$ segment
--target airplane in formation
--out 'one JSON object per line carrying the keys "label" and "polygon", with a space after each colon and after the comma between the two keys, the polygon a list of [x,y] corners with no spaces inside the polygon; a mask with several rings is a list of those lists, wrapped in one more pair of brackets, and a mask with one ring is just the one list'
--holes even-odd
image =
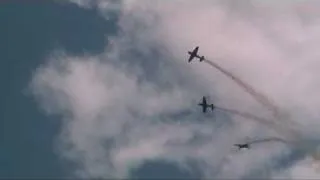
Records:
{"label": "airplane in formation", "polygon": [[207,108],[211,108],[212,112],[214,109],[216,107],[212,104],[208,104],[205,97],[203,96],[202,102],[197,105],[202,106],[202,110],[204,114],[205,112],[206,114]]}
{"label": "airplane in formation", "polygon": [[[198,58],[201,63],[204,59],[205,60],[204,56],[199,56],[198,54],[199,46],[197,46],[192,50],[194,51],[188,51],[188,53],[190,56],[188,60],[189,64],[195,57]],[[212,104],[207,104],[207,102],[205,96],[203,96],[202,102],[197,105],[202,106],[202,110],[204,114],[205,113],[207,112],[207,108],[211,108],[212,112],[215,108],[216,107]],[[244,143],[246,144],[234,144],[235,147],[236,145],[239,149],[250,149],[250,144],[248,143]]]}
{"label": "airplane in formation", "polygon": [[189,64],[195,57],[199,58],[200,62],[201,62],[205,59],[204,56],[199,56],[198,53],[199,46],[196,46],[194,50],[192,51],[188,51],[188,53],[190,56],[188,60]]}
{"label": "airplane in formation", "polygon": [[246,149],[244,148],[249,149],[250,147],[251,146],[247,143],[243,144],[234,144],[234,146],[236,146],[240,149],[238,150],[242,149]]}

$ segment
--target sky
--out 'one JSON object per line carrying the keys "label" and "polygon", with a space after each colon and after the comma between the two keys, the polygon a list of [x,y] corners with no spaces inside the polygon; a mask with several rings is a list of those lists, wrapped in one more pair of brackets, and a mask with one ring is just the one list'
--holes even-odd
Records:
{"label": "sky", "polygon": [[[12,44],[3,58],[9,64],[3,73],[12,77],[13,81],[5,79],[9,84],[9,90],[2,90],[5,97],[4,136],[3,164],[7,169],[0,171],[3,176],[109,178],[170,177],[191,178],[226,178],[230,179],[249,178],[288,179],[319,178],[319,114],[317,108],[320,104],[318,62],[319,54],[317,48],[320,43],[318,5],[317,1],[283,1],[279,3],[274,1],[254,0],[235,1],[229,0],[174,0],[170,1],[156,0],[124,0],[120,1],[104,0],[71,0],[63,3],[57,1],[23,6],[19,4],[1,6],[8,17],[18,13],[22,15],[6,23],[8,28],[2,33]],[[213,113],[203,114],[197,105],[202,97],[206,96],[218,107]],[[206,61],[187,63],[187,51],[199,45],[199,54],[206,56]],[[254,141],[250,150],[239,151],[232,144]],[[213,67],[217,64],[233,75],[233,80]],[[30,159],[38,159],[31,170]],[[16,153],[11,149],[20,149]],[[10,37],[18,39],[13,42]]]}
{"label": "sky", "polygon": [[[1,81],[3,84],[0,89],[1,93],[1,126],[0,171],[0,178],[15,177],[27,178],[36,177],[61,177],[70,176],[70,164],[62,159],[56,151],[56,140],[60,131],[61,121],[58,116],[47,116],[41,109],[28,89],[33,73],[40,64],[45,63],[46,55],[56,48],[62,48],[70,54],[95,54],[103,52],[104,47],[106,42],[104,38],[106,34],[110,34],[115,33],[114,20],[107,21],[99,15],[95,10],[83,9],[72,3],[64,4],[40,0],[33,3],[11,1],[1,2],[0,9],[0,37]],[[94,30],[88,29],[83,27],[90,27]]]}

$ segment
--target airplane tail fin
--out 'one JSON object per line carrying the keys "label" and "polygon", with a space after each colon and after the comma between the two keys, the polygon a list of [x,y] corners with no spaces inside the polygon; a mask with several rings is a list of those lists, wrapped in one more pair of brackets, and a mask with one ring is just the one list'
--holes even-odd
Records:
{"label": "airplane tail fin", "polygon": [[238,144],[234,144],[234,147],[235,145],[238,149],[239,151],[241,148],[242,147]]}
{"label": "airplane tail fin", "polygon": [[214,106],[212,103],[210,106],[212,110],[213,111],[215,107]]}

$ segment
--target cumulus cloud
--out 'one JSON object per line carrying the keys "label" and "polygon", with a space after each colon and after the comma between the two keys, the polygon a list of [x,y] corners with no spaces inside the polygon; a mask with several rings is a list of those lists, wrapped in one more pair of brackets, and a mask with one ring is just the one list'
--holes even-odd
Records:
{"label": "cumulus cloud", "polygon": [[[139,167],[144,161],[152,159],[170,160],[180,166],[185,166],[188,159],[203,163],[201,169],[204,177],[233,178],[246,177],[263,170],[266,177],[273,176],[280,169],[285,169],[292,166],[288,171],[291,177],[303,177],[304,169],[295,167],[310,162],[302,158],[295,166],[296,158],[283,160],[283,156],[287,156],[297,149],[309,155],[315,148],[311,142],[317,142],[319,114],[317,108],[320,104],[319,93],[318,59],[319,54],[316,48],[320,44],[318,19],[315,15],[299,11],[295,2],[288,2],[279,4],[262,1],[244,1],[240,4],[233,1],[167,1],[125,0],[120,3],[111,1],[94,1],[103,13],[114,9],[121,11],[118,25],[120,30],[117,36],[109,37],[113,42],[107,46],[104,54],[91,57],[73,57],[63,53],[51,55],[46,64],[40,66],[35,72],[31,82],[31,90],[46,112],[61,114],[64,123],[60,138],[60,149],[63,156],[80,164],[76,175],[87,177],[129,177],[131,168]],[[274,119],[258,102],[232,81],[205,63],[186,64],[186,52],[197,45],[201,46],[199,52],[208,59],[219,64],[253,86],[256,90],[269,97],[283,113]],[[247,121],[247,118],[217,111],[214,116],[205,116],[197,111],[196,104],[203,95],[210,95],[212,101],[219,106],[252,113],[270,121],[271,127],[267,127],[257,121]],[[291,142],[287,145],[275,142],[261,143],[246,152],[237,152],[231,144],[253,138],[264,138],[269,136],[279,136]],[[91,1],[74,1],[84,7],[90,7]],[[304,1],[305,6],[313,6],[315,2]],[[306,170],[312,166],[303,166]]]}

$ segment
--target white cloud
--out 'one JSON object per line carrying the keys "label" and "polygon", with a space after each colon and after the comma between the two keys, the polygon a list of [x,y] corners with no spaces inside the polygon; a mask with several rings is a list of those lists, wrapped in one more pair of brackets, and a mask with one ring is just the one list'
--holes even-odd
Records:
{"label": "white cloud", "polygon": [[[288,147],[274,143],[258,144],[247,152],[233,151],[232,144],[248,137],[261,137],[274,134],[259,123],[249,122],[242,118],[217,112],[214,122],[202,121],[203,115],[194,110],[197,102],[202,95],[210,95],[215,104],[233,109],[252,112],[259,116],[266,116],[277,133],[294,142],[290,147],[300,146],[310,152],[315,149],[310,143],[318,134],[319,83],[318,69],[319,65],[317,48],[320,44],[318,20],[314,15],[308,15],[306,22],[305,12],[297,12],[295,3],[269,4],[264,1],[244,1],[240,4],[233,1],[163,1],[129,0],[120,2],[122,12],[119,24],[122,33],[117,37],[113,37],[113,44],[106,48],[106,53],[95,57],[70,57],[65,54],[54,56],[36,71],[31,83],[33,92],[46,111],[63,114],[64,125],[61,137],[63,155],[82,164],[83,168],[79,170],[79,175],[95,177],[122,177],[127,176],[131,168],[137,166],[148,159],[167,159],[183,165],[185,160],[191,158],[204,162],[203,173],[208,177],[232,178],[243,177],[260,168],[272,171],[274,157],[288,154]],[[221,65],[243,79],[257,89],[271,98],[279,106],[286,116],[273,120],[265,111],[263,107],[230,80],[206,64],[195,62],[191,64],[186,63],[186,52],[195,46],[199,45],[201,54]],[[100,7],[101,12],[110,10],[109,1],[95,1]],[[305,171],[295,167],[290,169],[291,177],[299,177]],[[201,143],[192,140],[200,133],[206,140]],[[88,1],[76,1],[79,5],[89,6]],[[304,134],[293,137],[291,131]],[[143,55],[142,59],[136,56],[137,51]],[[153,53],[155,49],[159,51],[160,56]],[[184,115],[185,110],[192,113]],[[310,162],[302,160],[305,165]],[[230,124],[230,119],[236,121]]]}
{"label": "white cloud", "polygon": [[302,160],[297,163],[291,168],[284,171],[280,173],[274,174],[273,177],[275,179],[319,179],[320,177],[320,175],[319,162],[315,161],[314,159],[310,157],[306,157],[306,158]]}

